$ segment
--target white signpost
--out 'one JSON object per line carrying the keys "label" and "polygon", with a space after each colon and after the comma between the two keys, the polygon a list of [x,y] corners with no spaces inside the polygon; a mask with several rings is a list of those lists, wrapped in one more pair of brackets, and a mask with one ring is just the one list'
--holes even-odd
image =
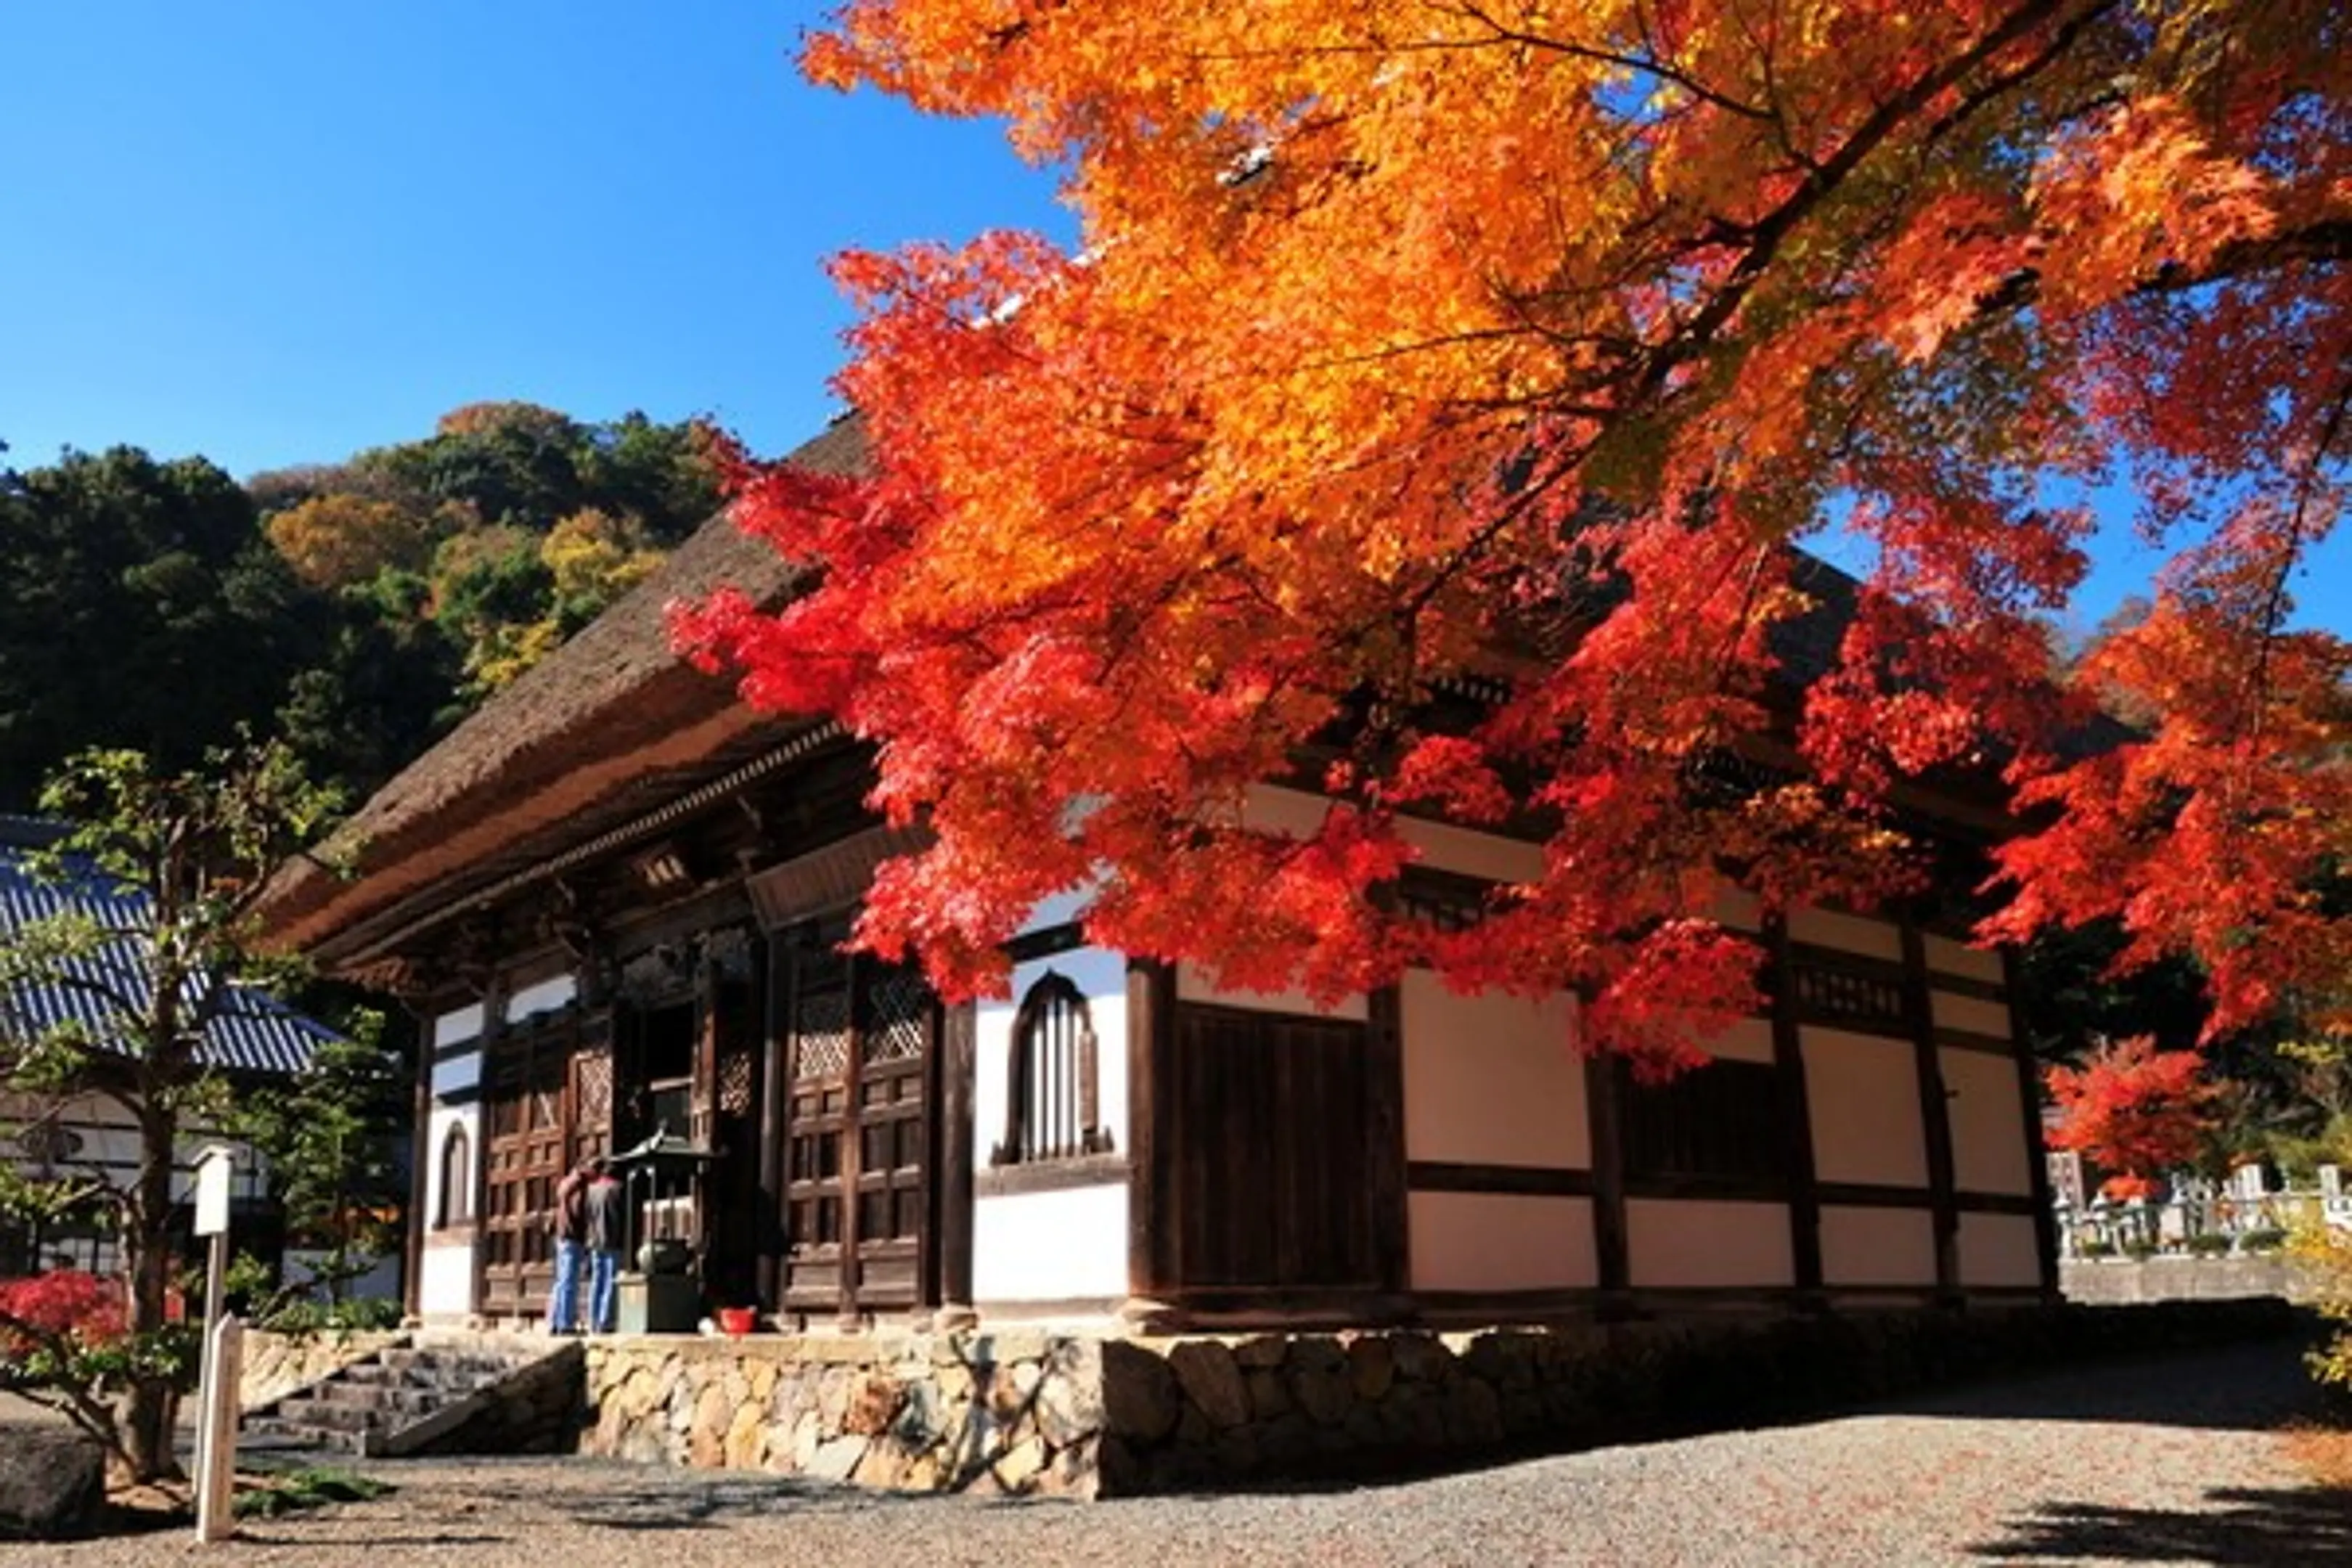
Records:
{"label": "white signpost", "polygon": [[224,1541],[234,1536],[233,1486],[238,1412],[237,1387],[241,1367],[241,1326],[224,1311],[231,1187],[236,1161],[235,1151],[218,1144],[208,1147],[197,1157],[194,1201],[194,1235],[208,1239],[204,1342],[201,1363],[196,1462],[197,1539],[202,1542]]}

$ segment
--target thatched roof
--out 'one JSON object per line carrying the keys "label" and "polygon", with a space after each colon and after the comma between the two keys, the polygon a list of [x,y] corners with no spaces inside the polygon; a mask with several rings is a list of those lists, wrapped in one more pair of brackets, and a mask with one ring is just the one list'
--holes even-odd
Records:
{"label": "thatched roof", "polygon": [[[560,648],[494,697],[370,799],[339,835],[336,847],[358,847],[358,877],[342,881],[315,864],[297,863],[281,871],[262,910],[273,943],[310,951],[331,967],[346,957],[362,930],[383,931],[411,911],[442,905],[595,836],[782,742],[794,725],[741,702],[730,680],[697,672],[671,647],[665,606],[731,584],[769,606],[786,599],[800,575],[766,542],[747,535],[722,514],[682,544],[657,571]],[[856,421],[843,419],[787,459],[823,472],[850,472],[864,460],[865,445]]]}

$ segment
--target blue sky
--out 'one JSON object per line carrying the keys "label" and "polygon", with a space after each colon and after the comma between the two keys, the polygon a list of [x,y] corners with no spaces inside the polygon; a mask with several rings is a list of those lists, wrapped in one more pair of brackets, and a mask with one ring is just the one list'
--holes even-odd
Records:
{"label": "blue sky", "polygon": [[792,55],[821,6],[747,0],[404,0],[383,4],[33,0],[0,10],[0,433],[19,465],[126,441],[168,455],[198,450],[238,474],[425,434],[443,410],[475,399],[526,397],[587,417],[713,413],[761,450],[781,450],[822,426],[845,311],[819,264],[835,250],[1016,226],[1074,233],[1046,176],[1024,167],[988,125],[928,121],[871,93],[848,97],[803,83]]}
{"label": "blue sky", "polygon": [[[822,426],[846,313],[819,267],[833,251],[1019,226],[1074,236],[1047,175],[1020,164],[991,125],[925,120],[872,93],[847,97],[804,84],[792,64],[797,40],[823,14],[817,0],[412,0],[362,5],[290,0],[21,0],[0,15],[0,436],[20,466],[126,441],[164,455],[201,452],[239,475],[421,436],[442,411],[473,400],[522,397],[593,419],[638,407],[661,419],[711,413],[762,452],[782,451]],[[2303,619],[2352,631],[2352,545],[2341,536],[2302,576]],[[2115,531],[2076,613],[2083,628],[2146,581],[2156,556]]]}

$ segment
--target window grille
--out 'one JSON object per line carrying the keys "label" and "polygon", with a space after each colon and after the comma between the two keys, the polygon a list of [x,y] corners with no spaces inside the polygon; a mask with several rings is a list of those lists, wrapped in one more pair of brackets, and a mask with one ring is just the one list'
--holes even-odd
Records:
{"label": "window grille", "polygon": [[1097,1044],[1087,1002],[1073,981],[1051,970],[1025,994],[1014,1018],[1009,1063],[1006,1123],[1003,1137],[993,1152],[992,1163],[1000,1165],[1072,1158],[1109,1151],[1112,1139],[1100,1122],[1097,1079]]}
{"label": "window grille", "polygon": [[441,1151],[439,1199],[436,1229],[463,1226],[471,1220],[470,1199],[471,1192],[469,1140],[463,1124],[452,1124],[446,1132]]}

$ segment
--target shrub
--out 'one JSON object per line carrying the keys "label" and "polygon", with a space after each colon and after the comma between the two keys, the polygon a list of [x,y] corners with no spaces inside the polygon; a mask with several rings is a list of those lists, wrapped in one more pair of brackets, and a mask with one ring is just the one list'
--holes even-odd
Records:
{"label": "shrub", "polygon": [[2231,1238],[2223,1234],[2201,1233],[2187,1237],[2186,1249],[2193,1256],[2209,1257],[2229,1253],[2231,1247]]}
{"label": "shrub", "polygon": [[401,1303],[393,1300],[358,1299],[329,1302],[305,1298],[288,1302],[258,1320],[257,1326],[268,1331],[290,1334],[368,1331],[397,1327],[403,1314]]}
{"label": "shrub", "polygon": [[2249,1229],[2240,1235],[2239,1241],[2240,1250],[2243,1252],[2272,1252],[2280,1250],[2287,1245],[2289,1237],[2285,1230],[2275,1227]]}
{"label": "shrub", "polygon": [[63,1269],[0,1283],[0,1352],[16,1360],[39,1348],[41,1336],[68,1336],[90,1349],[120,1342],[127,1331],[127,1320],[120,1284],[81,1270]]}
{"label": "shrub", "polygon": [[2352,1235],[2321,1225],[2304,1227],[2293,1237],[2292,1252],[2306,1268],[2317,1298],[2316,1306],[2322,1317],[2340,1325],[2328,1342],[2306,1358],[2314,1375],[2323,1384],[2352,1389]]}

